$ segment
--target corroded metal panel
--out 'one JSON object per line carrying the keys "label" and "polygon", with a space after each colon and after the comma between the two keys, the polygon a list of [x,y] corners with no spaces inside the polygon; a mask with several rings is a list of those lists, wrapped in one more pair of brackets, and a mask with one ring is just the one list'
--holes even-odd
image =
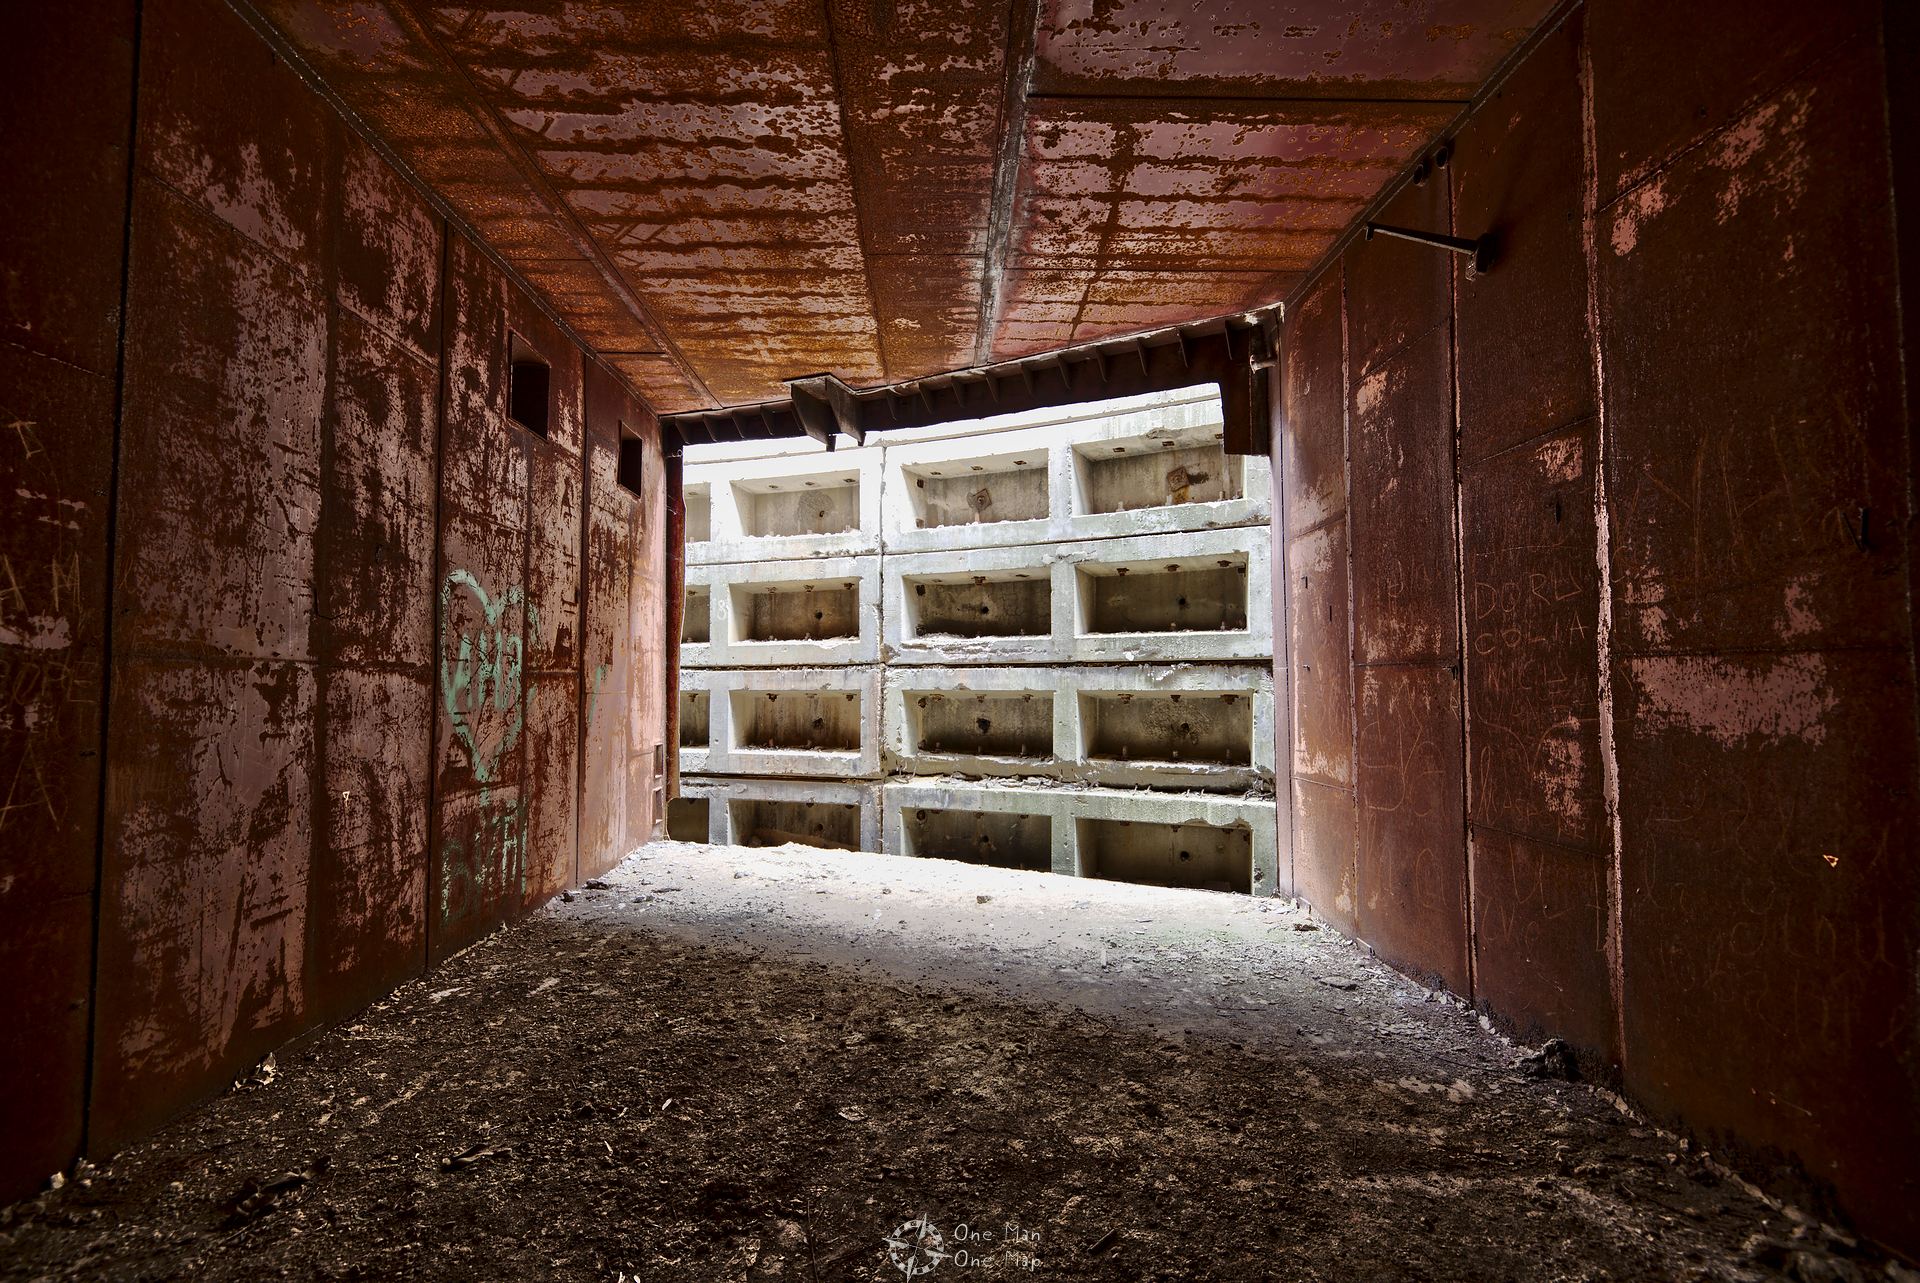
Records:
{"label": "corroded metal panel", "polygon": [[[1378,236],[1370,240],[1355,239],[1341,256],[1345,279],[1350,377],[1357,386],[1362,377],[1417,338],[1449,320],[1454,256],[1398,238]],[[1445,233],[1452,231],[1448,171],[1434,171],[1423,184],[1408,184],[1377,213],[1375,221],[1394,226]]]}
{"label": "corroded metal panel", "polygon": [[289,658],[310,657],[313,598],[313,534],[319,511],[319,437],[325,375],[326,308],[311,283],[232,230],[154,183],[142,182],[135,197],[123,425],[116,600],[116,650]]}
{"label": "corroded metal panel", "polygon": [[529,676],[525,697],[527,713],[526,863],[525,906],[530,908],[575,882],[580,731],[577,675],[569,672]]}
{"label": "corroded metal panel", "polygon": [[1725,4],[1671,4],[1661,0],[1610,0],[1590,6],[1594,118],[1600,201],[1604,206],[1699,138],[1722,128],[1757,100],[1768,97],[1812,61],[1853,40],[1871,39],[1883,8],[1879,0],[1842,0],[1813,6],[1792,0],[1768,0],[1733,11]]}
{"label": "corroded metal panel", "polygon": [[1592,853],[1477,825],[1471,830],[1474,962],[1474,997],[1494,1019],[1523,1039],[1535,1043],[1553,1035],[1564,1039],[1597,1069],[1618,1063],[1608,955],[1609,871],[1606,861]]}
{"label": "corroded metal panel", "polygon": [[587,580],[585,758],[583,765],[582,871],[598,874],[624,854],[626,832],[625,771],[628,732],[626,722],[632,665],[626,629],[632,570],[632,499],[614,482],[617,450],[596,440],[589,445],[593,500],[589,509]]}
{"label": "corroded metal panel", "polygon": [[302,973],[310,915],[309,881],[316,702],[311,668],[287,661],[154,661],[115,657],[113,714],[107,744],[107,801],[89,1148],[107,1154],[223,1082],[298,1030],[307,1015]]}
{"label": "corroded metal panel", "polygon": [[[308,891],[311,901],[307,964],[313,1018],[322,1021],[344,1016],[421,971],[425,964],[429,787],[427,767],[433,711],[431,683],[424,665],[411,671],[327,665],[318,670],[324,741],[317,847]],[[419,615],[428,614],[425,594],[413,600]]]}
{"label": "corroded metal panel", "polygon": [[1457,674],[1442,666],[1398,665],[1357,669],[1359,707],[1356,738],[1357,914],[1359,932],[1387,962],[1416,975],[1435,977],[1449,989],[1466,992],[1468,979],[1460,689]]}
{"label": "corroded metal panel", "polygon": [[377,327],[430,362],[438,358],[443,225],[423,196],[404,180],[357,133],[343,130],[336,252],[336,300],[367,323]]}
{"label": "corroded metal panel", "polygon": [[1348,630],[1349,607],[1348,590],[1347,533],[1344,521],[1336,521],[1290,540],[1287,559],[1288,647],[1293,667],[1291,682],[1293,738],[1291,756],[1293,775],[1348,788],[1353,782],[1353,695]]}
{"label": "corroded metal panel", "polygon": [[0,172],[8,176],[0,201],[0,245],[6,246],[7,288],[0,292],[0,339],[102,376],[113,374],[117,354],[128,156],[126,151],[133,94],[134,0],[78,0],[69,4],[18,6],[9,15],[9,37],[0,53],[0,72],[8,89],[8,128],[0,133]]}
{"label": "corroded metal panel", "polygon": [[1763,103],[1604,211],[1597,239],[1610,433],[1617,442],[1610,473],[1617,645],[1626,650],[1905,645],[1910,624],[1905,595],[1908,479],[1900,386],[1896,297],[1889,284],[1895,253],[1889,186],[1864,177],[1886,173],[1886,139],[1877,50],[1864,44]]}
{"label": "corroded metal panel", "polygon": [[1595,413],[1593,357],[1587,317],[1587,277],[1584,245],[1580,36],[1585,9],[1575,10],[1545,37],[1456,134],[1448,173],[1454,186],[1456,232],[1463,236],[1493,235],[1497,244],[1495,270],[1476,274],[1464,258],[1455,261],[1457,375],[1461,456],[1470,462]]}
{"label": "corroded metal panel", "polygon": [[1911,1051],[1919,1003],[1914,986],[1920,867],[1913,858],[1915,756],[1912,668],[1904,650],[1633,657],[1620,664],[1614,684],[1620,779],[1627,1080],[1630,1088],[1662,1113],[1683,1116],[1715,1146],[1762,1163],[1795,1156],[1813,1180],[1838,1186],[1862,1226],[1893,1236],[1911,1233],[1920,1137],[1920,1083]]}
{"label": "corroded metal panel", "polygon": [[1282,403],[1283,466],[1274,472],[1282,488],[1287,532],[1295,535],[1345,512],[1347,501],[1346,458],[1346,395],[1343,371],[1343,324],[1340,274],[1330,271],[1289,312],[1283,336]]}
{"label": "corroded metal panel", "polygon": [[0,343],[0,472],[9,480],[0,496],[0,966],[17,981],[0,989],[0,1136],[0,1200],[23,1197],[71,1160],[81,1141],[94,909],[103,636],[106,608],[106,494],[111,461],[112,386],[109,379]]}
{"label": "corroded metal panel", "polygon": [[582,487],[581,463],[577,454],[538,440],[529,443],[530,508],[528,538],[527,598],[530,606],[527,663],[530,672],[579,674],[580,650]]}
{"label": "corroded metal panel", "polygon": [[1316,912],[1345,932],[1357,930],[1358,892],[1355,863],[1356,817],[1352,790],[1326,785],[1314,780],[1295,777],[1293,817],[1293,860],[1295,893],[1309,902]]}
{"label": "corroded metal panel", "polygon": [[1469,775],[1474,822],[1512,833],[1592,851],[1597,863],[1609,845],[1600,756],[1598,655],[1599,589],[1594,510],[1595,425],[1590,422],[1469,467],[1464,478],[1462,517],[1466,600]]}
{"label": "corroded metal panel", "polygon": [[346,664],[403,664],[424,670],[431,659],[437,369],[344,308],[336,313],[328,470],[322,477],[322,518],[316,537],[322,574],[319,595],[323,610],[322,659]]}
{"label": "corroded metal panel", "polygon": [[[1367,373],[1353,370],[1351,457],[1353,502],[1349,515],[1353,557],[1354,655],[1356,663],[1457,661],[1459,648],[1458,598],[1459,586],[1454,527],[1454,455],[1450,345],[1446,327],[1433,328]],[[1365,305],[1355,297],[1356,312]]]}
{"label": "corroded metal panel", "polygon": [[1175,0],[1044,0],[1037,83],[1042,92],[1143,93],[1175,85],[1185,95],[1267,95],[1291,98],[1348,98],[1363,84],[1369,97],[1463,101],[1540,18],[1540,6],[1518,0],[1364,0],[1336,5],[1228,0],[1199,13]]}

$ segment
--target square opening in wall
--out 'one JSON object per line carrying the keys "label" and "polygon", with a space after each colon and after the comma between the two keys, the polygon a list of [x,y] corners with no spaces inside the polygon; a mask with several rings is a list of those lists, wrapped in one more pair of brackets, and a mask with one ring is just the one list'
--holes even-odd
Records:
{"label": "square opening in wall", "polygon": [[667,808],[667,835],[673,841],[707,843],[710,833],[710,806],[708,797],[682,797],[672,799]]}
{"label": "square opening in wall", "polygon": [[860,806],[853,804],[753,799],[742,799],[729,802],[734,843],[755,848],[793,843],[827,849],[860,851]]}
{"label": "square opening in wall", "polygon": [[809,691],[739,690],[730,694],[732,727],[735,749],[769,751],[858,753],[861,748],[862,701],[859,692],[840,690]]}
{"label": "square opening in wall", "polygon": [[860,521],[858,475],[850,474],[838,476],[804,477],[779,477],[733,483],[743,534],[749,537],[790,537],[842,533],[858,529]]}
{"label": "square opening in wall", "polygon": [[1253,745],[1252,695],[1238,692],[1099,692],[1079,695],[1085,756],[1094,759],[1129,762],[1155,762],[1243,767],[1251,765]]}
{"label": "square opening in wall", "polygon": [[1244,497],[1245,459],[1226,454],[1217,428],[1204,437],[1140,438],[1075,445],[1073,461],[1075,499],[1081,513],[1097,514],[1227,501]]}
{"label": "square opening in wall", "polygon": [[970,692],[962,690],[903,692],[913,751],[921,754],[988,757],[1042,761],[1052,758],[1054,746],[1054,694],[1050,691],[1026,692]]}
{"label": "square opening in wall", "polygon": [[1044,448],[1020,453],[905,466],[900,473],[917,528],[1045,519],[1049,514],[1048,457]]}
{"label": "square opening in wall", "polygon": [[810,581],[734,586],[730,589],[734,632],[733,643],[765,642],[826,641],[853,639],[859,636],[858,581],[842,581]]}
{"label": "square opening in wall", "polygon": [[682,689],[679,696],[679,743],[681,747],[704,750],[708,747],[710,736],[710,693],[706,691],[694,691]]}
{"label": "square opening in wall", "polygon": [[1247,629],[1248,565],[1245,553],[1172,559],[1164,562],[1083,565],[1077,569],[1081,632],[1088,635],[1238,631]]}
{"label": "square opening in wall", "polygon": [[712,526],[711,513],[712,509],[710,487],[704,484],[686,486],[683,491],[683,500],[685,508],[685,538],[690,543],[710,542]]}
{"label": "square opening in wall", "polygon": [[908,855],[1004,868],[1046,872],[1052,869],[1052,822],[1050,816],[1003,812],[981,812],[959,809],[911,808],[902,813],[903,831]]}
{"label": "square opening in wall", "polygon": [[623,436],[620,441],[616,475],[617,484],[636,497],[642,497],[645,493],[645,445],[641,440]]}
{"label": "square opening in wall", "polygon": [[548,436],[551,413],[551,375],[549,363],[534,349],[516,334],[509,335],[509,415],[516,424],[542,437]]}
{"label": "square opening in wall", "polygon": [[1249,893],[1253,892],[1252,832],[1248,827],[1220,827],[1201,823],[1177,824],[1103,819],[1077,819],[1078,867],[1083,876],[1150,885]]}
{"label": "square opening in wall", "polygon": [[711,641],[711,590],[704,586],[689,586],[685,590],[681,639],[683,643],[705,644]]}
{"label": "square opening in wall", "polygon": [[903,579],[903,635],[910,639],[1048,636],[1051,632],[1051,581],[1044,566],[1029,570],[996,572],[991,575],[956,574]]}

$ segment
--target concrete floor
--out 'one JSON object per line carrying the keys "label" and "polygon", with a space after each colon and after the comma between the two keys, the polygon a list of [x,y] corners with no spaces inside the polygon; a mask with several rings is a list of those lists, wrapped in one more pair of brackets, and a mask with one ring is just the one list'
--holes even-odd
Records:
{"label": "concrete floor", "polygon": [[1190,1279],[1912,1279],[1789,1210],[1767,1204],[1701,1154],[1588,1086],[1522,1074],[1523,1054],[1455,1003],[1400,978],[1285,903],[862,854],[663,843],[640,850],[611,876],[484,942],[136,1148],[0,1215],[0,1278],[860,1279],[937,1278]]}

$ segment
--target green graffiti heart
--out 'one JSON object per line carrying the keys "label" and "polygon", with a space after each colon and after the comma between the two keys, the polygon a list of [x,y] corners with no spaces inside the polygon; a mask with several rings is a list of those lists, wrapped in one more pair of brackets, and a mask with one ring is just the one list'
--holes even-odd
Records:
{"label": "green graffiti heart", "polygon": [[[501,620],[513,606],[524,605],[526,631],[537,630],[537,612],[519,585],[512,586],[493,600],[469,571],[455,570],[447,575],[440,593],[441,638],[440,688],[456,741],[465,746],[477,781],[483,785],[496,781],[500,761],[518,740],[525,717],[522,681],[525,650],[525,633],[502,633]],[[482,610],[483,626],[478,636],[467,632],[453,633],[449,612],[455,590],[463,588],[472,594]],[[495,711],[508,717],[505,731],[489,753],[483,752],[473,719],[484,712],[490,701]]]}

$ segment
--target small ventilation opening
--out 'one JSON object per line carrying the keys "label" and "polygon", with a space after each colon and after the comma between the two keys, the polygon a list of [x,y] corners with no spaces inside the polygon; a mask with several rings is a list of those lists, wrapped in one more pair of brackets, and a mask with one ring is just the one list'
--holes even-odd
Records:
{"label": "small ventilation opening", "polygon": [[511,335],[509,343],[509,413],[514,422],[543,438],[548,435],[551,410],[551,380],[549,363],[517,335]]}
{"label": "small ventilation opening", "polygon": [[1103,879],[1160,886],[1225,891],[1248,894],[1253,892],[1252,831],[1245,827],[1224,828],[1197,822],[1182,825],[1097,819],[1076,820],[1081,873]]}
{"label": "small ventilation opening", "polygon": [[712,506],[710,488],[704,484],[684,487],[683,496],[685,515],[685,538],[691,544],[711,541],[712,517]]}
{"label": "small ventilation opening", "polygon": [[793,802],[759,799],[733,801],[730,807],[736,844],[753,847],[777,846],[792,843],[826,849],[860,851],[860,809],[859,805],[818,802]]}
{"label": "small ventilation opening", "polygon": [[1045,568],[1003,573],[996,575],[949,576],[903,580],[906,629],[912,639],[1047,636],[1051,631],[1051,583]]}
{"label": "small ventilation opening", "polygon": [[644,469],[645,449],[643,440],[621,436],[616,478],[619,485],[633,495],[639,497],[645,495],[645,473]]}
{"label": "small ventilation opening", "polygon": [[903,826],[908,855],[944,859],[994,867],[1044,872],[1052,870],[1051,818],[1044,815],[927,808],[916,808],[905,813]]}
{"label": "small ventilation opening", "polygon": [[1081,694],[1081,719],[1088,757],[1118,761],[1191,763],[1243,767],[1251,764],[1254,738],[1251,695],[1240,693],[1121,693]]}
{"label": "small ventilation opening", "polygon": [[681,639],[683,643],[708,643],[711,639],[711,592],[709,588],[688,586],[685,593]]}
{"label": "small ventilation opening", "polygon": [[710,732],[709,714],[710,706],[710,693],[705,691],[694,691],[682,690],[679,697],[679,743],[683,748],[704,749],[708,747]]}
{"label": "small ventilation opening", "polygon": [[732,719],[739,749],[811,752],[859,752],[861,731],[861,699],[856,691],[755,691],[747,690],[732,693]]}
{"label": "small ventilation opening", "polygon": [[763,586],[738,586],[732,587],[735,642],[823,641],[858,638],[858,583],[850,581],[789,582]]}
{"label": "small ventilation opening", "polygon": [[1222,557],[1203,557],[1156,564],[1082,566],[1078,573],[1084,634],[1165,633],[1208,631],[1244,631],[1247,627],[1247,562],[1243,553]]}
{"label": "small ventilation opening", "polygon": [[1053,692],[977,693],[963,691],[906,692],[909,723],[913,730],[916,751],[927,754],[986,756],[1042,760],[1053,757]]}
{"label": "small ventilation opening", "polygon": [[702,797],[680,797],[672,800],[668,807],[667,824],[668,837],[673,841],[706,843],[710,835],[710,810],[709,799]]}

